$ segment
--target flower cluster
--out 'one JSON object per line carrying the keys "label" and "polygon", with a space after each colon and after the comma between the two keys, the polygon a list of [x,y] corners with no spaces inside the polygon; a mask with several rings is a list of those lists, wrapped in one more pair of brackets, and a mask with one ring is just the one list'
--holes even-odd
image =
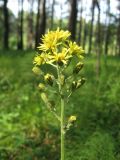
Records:
{"label": "flower cluster", "polygon": [[34,61],[33,63],[37,66],[40,66],[46,63],[49,64],[67,65],[73,56],[77,56],[80,59],[84,58],[83,57],[84,50],[75,43],[77,42],[73,42],[68,39],[70,37],[70,33],[69,31],[65,31],[61,30],[59,28],[55,31],[50,31],[42,37],[42,42],[38,48],[40,52],[40,53],[35,56]]}
{"label": "flower cluster", "polygon": [[[62,121],[61,117],[56,113],[56,109],[55,106],[56,102],[54,102],[56,94],[58,99],[58,97],[66,102],[68,102],[68,100],[72,93],[78,89],[84,84],[85,80],[85,78],[79,76],[79,73],[83,67],[83,62],[81,62],[84,56],[84,51],[82,47],[78,46],[76,42],[72,42],[70,39],[70,32],[68,31],[60,30],[59,28],[55,31],[48,31],[42,38],[42,42],[38,47],[39,52],[38,52],[33,61],[34,66],[32,70],[35,74],[40,76],[41,80],[38,86],[40,92],[42,92],[41,95],[42,100],[43,100],[47,107],[58,119],[58,120]],[[76,120],[76,116],[70,116],[70,117],[67,122],[66,129],[67,130],[69,129],[71,125],[73,125]],[[48,70],[46,74],[46,72],[44,66],[49,66],[53,68],[54,68],[55,72],[54,73],[52,69],[50,73]],[[52,91],[50,92],[55,93],[54,98],[52,101],[49,97],[50,94],[47,93],[47,91]],[[66,75],[66,69],[70,67],[68,66],[72,66],[72,71],[70,74],[69,71]],[[75,64],[73,68],[71,61],[73,60]]]}

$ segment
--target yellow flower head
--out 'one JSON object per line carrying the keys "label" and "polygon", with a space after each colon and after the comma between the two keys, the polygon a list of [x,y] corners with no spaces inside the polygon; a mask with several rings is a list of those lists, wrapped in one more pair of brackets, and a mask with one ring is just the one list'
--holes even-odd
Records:
{"label": "yellow flower head", "polygon": [[82,59],[83,59],[82,53],[83,55],[84,51],[82,48],[82,47],[79,46],[75,43],[77,42],[71,42],[70,40],[69,44],[69,48],[70,54],[75,55]]}
{"label": "yellow flower head", "polygon": [[41,45],[37,48],[40,50],[43,51],[45,51],[45,52],[49,50],[54,51],[55,50],[56,42],[55,40],[52,40],[52,37],[50,41],[48,40],[50,39],[46,40],[47,41],[42,44],[39,44]]}
{"label": "yellow flower head", "polygon": [[67,64],[68,60],[73,56],[69,55],[68,54],[68,50],[65,48],[63,48],[62,52],[58,53],[55,52],[54,54],[50,56],[51,60],[50,62],[56,62],[60,65]]}
{"label": "yellow flower head", "polygon": [[[38,48],[40,51],[40,53],[36,56],[35,57],[33,63],[36,66],[40,66],[44,64],[48,64],[52,66],[56,67],[56,65],[62,66],[64,67],[68,66],[69,62],[70,62],[72,57],[76,56],[81,59],[82,58],[83,58],[82,52],[83,54],[83,49],[79,46],[78,46],[76,42],[69,41],[70,33],[69,31],[60,30],[59,28],[55,31],[48,31],[42,38],[42,42],[39,46]],[[81,68],[81,66],[77,66],[77,69],[75,71],[77,74]]]}
{"label": "yellow flower head", "polygon": [[70,116],[68,120],[68,122],[71,122],[69,123],[76,121],[76,116]]}
{"label": "yellow flower head", "polygon": [[44,63],[44,59],[41,55],[37,55],[34,59],[33,64],[40,65]]}
{"label": "yellow flower head", "polygon": [[65,40],[70,37],[71,33],[69,31],[65,31],[61,30],[59,28],[54,32],[55,36],[55,39],[60,40]]}
{"label": "yellow flower head", "polygon": [[52,50],[50,51],[55,51],[56,46],[60,45],[62,41],[64,41],[68,38],[70,37],[70,32],[69,31],[65,31],[61,30],[59,28],[55,31],[48,31],[48,33],[43,36],[42,39],[42,44],[39,44],[41,45],[37,48],[40,50],[45,51]]}

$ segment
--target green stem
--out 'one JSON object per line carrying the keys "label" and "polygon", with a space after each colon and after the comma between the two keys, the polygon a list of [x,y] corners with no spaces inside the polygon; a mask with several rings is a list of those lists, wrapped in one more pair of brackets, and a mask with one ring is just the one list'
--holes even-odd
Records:
{"label": "green stem", "polygon": [[64,133],[65,135],[64,130],[64,100],[61,96],[61,160],[64,160]]}
{"label": "green stem", "polygon": [[65,155],[64,152],[64,147],[65,149],[64,144],[64,135],[65,137],[64,128],[64,98],[62,94],[62,84],[60,76],[61,74],[59,67],[58,65],[57,68],[58,80],[59,92],[61,99],[61,160],[64,160]]}

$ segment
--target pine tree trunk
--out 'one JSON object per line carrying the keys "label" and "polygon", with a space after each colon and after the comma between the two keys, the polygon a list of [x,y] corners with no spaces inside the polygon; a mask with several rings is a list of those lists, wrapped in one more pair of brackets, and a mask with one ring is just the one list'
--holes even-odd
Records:
{"label": "pine tree trunk", "polygon": [[120,0],[117,1],[119,2],[118,7],[119,13],[118,18],[118,22],[117,35],[117,39],[118,53],[119,57],[120,55]]}
{"label": "pine tree trunk", "polygon": [[52,5],[51,20],[51,29],[53,29],[54,19],[54,10],[55,4],[55,0],[53,0]]}
{"label": "pine tree trunk", "polygon": [[70,0],[70,5],[71,9],[70,13],[69,22],[68,29],[71,33],[71,39],[74,40],[75,40],[76,34],[76,29],[77,15],[77,0]]}
{"label": "pine tree trunk", "polygon": [[96,73],[97,79],[99,79],[100,71],[100,63],[101,49],[101,32],[100,19],[100,15],[101,11],[100,13],[100,7],[98,1],[97,0],[98,14],[97,28],[97,36],[96,43],[97,43],[96,47],[97,45],[96,50],[97,48],[96,52],[97,56],[96,69]]}
{"label": "pine tree trunk", "polygon": [[92,0],[92,10],[91,8],[92,12],[92,16],[90,28],[89,40],[89,44],[88,53],[91,54],[92,44],[93,30],[94,16],[95,2],[95,0]]}
{"label": "pine tree trunk", "polygon": [[119,20],[118,33],[118,54],[120,57],[120,18],[119,16]]}
{"label": "pine tree trunk", "polygon": [[8,0],[4,0],[4,5],[3,9],[4,15],[4,48],[7,49],[9,48],[9,19],[8,10],[7,6]]}
{"label": "pine tree trunk", "polygon": [[24,14],[23,9],[23,0],[19,0],[19,4],[17,4],[21,6],[21,10],[19,12],[20,20],[20,24],[18,26],[18,49],[22,50],[23,48],[23,12]]}
{"label": "pine tree trunk", "polygon": [[87,37],[87,26],[85,21],[84,23],[84,27],[83,40],[83,44],[82,42],[83,46],[83,49],[85,49]]}
{"label": "pine tree trunk", "polygon": [[83,5],[82,7],[83,3],[82,0],[81,0],[81,4],[80,15],[79,27],[78,30],[79,28],[78,37],[78,44],[80,45],[82,42],[82,37],[81,39],[82,35],[82,17],[83,9]]}
{"label": "pine tree trunk", "polygon": [[61,29],[62,27],[63,19],[62,18],[63,14],[62,9],[63,11],[63,5],[61,1],[60,4],[60,13],[61,11],[60,16],[59,25]]}
{"label": "pine tree trunk", "polygon": [[110,0],[107,0],[107,7],[106,20],[106,24],[107,22],[106,26],[105,37],[105,42],[104,55],[108,55],[109,39],[110,33],[110,26],[109,28],[110,20],[110,14],[109,16],[110,12]]}
{"label": "pine tree trunk", "polygon": [[39,43],[39,31],[40,17],[40,2],[42,1],[38,0],[38,6],[37,10],[36,23],[36,27],[35,40],[35,49],[36,49]]}
{"label": "pine tree trunk", "polygon": [[27,35],[28,41],[28,48],[30,48],[31,50],[33,43],[33,8],[34,0],[29,0],[30,7],[29,11],[28,20],[28,37]]}
{"label": "pine tree trunk", "polygon": [[46,34],[45,33],[46,27],[46,0],[43,0],[42,3],[42,12],[40,25],[39,32],[39,44],[41,41],[42,35]]}
{"label": "pine tree trunk", "polygon": [[[87,13],[86,13],[84,22],[83,26],[84,24],[83,29],[83,42],[82,44],[83,46],[84,51],[85,49],[87,37],[87,30],[88,32],[86,21]],[[87,4],[87,0],[85,2],[85,4]],[[84,9],[86,10],[86,6]]]}

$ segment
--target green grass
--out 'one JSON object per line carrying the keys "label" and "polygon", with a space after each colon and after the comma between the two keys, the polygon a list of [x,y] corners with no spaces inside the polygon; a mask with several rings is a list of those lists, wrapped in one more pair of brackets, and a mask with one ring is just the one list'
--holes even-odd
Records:
{"label": "green grass", "polygon": [[[59,160],[60,154],[60,133],[58,124],[49,111],[48,112],[40,98],[40,94],[37,88],[39,81],[38,77],[32,73],[32,63],[35,53],[32,51],[0,51],[0,160],[6,160],[10,159],[21,160]],[[74,127],[68,131],[66,138],[66,160],[119,160],[120,156],[120,107],[120,57],[107,57],[107,67],[104,66],[104,56],[101,60],[101,70],[98,82],[96,79],[95,67],[97,58],[88,56],[85,60],[85,66],[81,73],[81,74],[85,76],[87,80],[86,84],[78,91],[74,94],[66,108],[66,116],[68,117],[72,114],[77,115],[77,121]]]}

